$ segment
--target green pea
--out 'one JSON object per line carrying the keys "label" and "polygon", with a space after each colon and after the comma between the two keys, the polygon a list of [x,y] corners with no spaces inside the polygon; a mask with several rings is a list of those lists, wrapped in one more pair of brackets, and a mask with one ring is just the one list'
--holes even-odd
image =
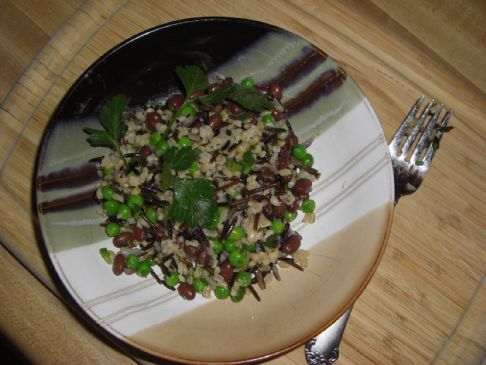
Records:
{"label": "green pea", "polygon": [[273,124],[275,123],[275,119],[274,118],[271,114],[268,114],[262,117],[262,121],[267,124],[267,123],[269,124]]}
{"label": "green pea", "polygon": [[178,145],[181,147],[191,147],[193,143],[189,137],[185,136],[182,136],[178,141]]}
{"label": "green pea", "polygon": [[195,116],[197,113],[193,106],[189,105],[185,105],[182,109],[181,108],[177,114],[180,116],[188,117],[191,116]]}
{"label": "green pea", "polygon": [[244,297],[246,292],[245,288],[241,287],[240,287],[237,292],[234,296],[231,296],[231,300],[235,303],[241,302],[242,301]]}
{"label": "green pea", "polygon": [[129,206],[125,204],[121,204],[119,207],[117,215],[118,218],[123,220],[127,220],[131,218],[132,216],[131,210]]}
{"label": "green pea", "polygon": [[256,252],[256,247],[255,243],[251,243],[253,244],[243,244],[243,249],[249,252]]}
{"label": "green pea", "polygon": [[214,216],[209,224],[206,228],[210,230],[216,230],[219,222],[219,217],[215,216]]}
{"label": "green pea", "polygon": [[137,255],[131,254],[126,259],[126,266],[131,269],[136,270],[139,265],[139,259]]}
{"label": "green pea", "polygon": [[241,198],[241,192],[239,191],[237,191],[231,194],[230,193],[230,197],[233,199],[236,199]]}
{"label": "green pea", "polygon": [[220,217],[223,211],[228,209],[228,207],[226,206],[219,206],[217,210],[212,218],[211,222],[207,228],[211,230],[216,230],[220,220]]}
{"label": "green pea", "polygon": [[115,223],[111,222],[113,223],[109,223],[105,228],[105,230],[106,234],[110,237],[114,237],[117,236],[120,232],[121,228],[119,224]]}
{"label": "green pea", "polygon": [[241,164],[236,161],[232,159],[228,159],[225,164],[229,169],[236,172],[236,171],[240,171],[241,172],[243,168],[242,164]]}
{"label": "green pea", "polygon": [[112,264],[113,260],[111,256],[110,251],[106,248],[101,248],[99,251],[99,252],[103,259],[107,264]]}
{"label": "green pea", "polygon": [[301,144],[298,144],[294,146],[292,152],[293,156],[300,161],[302,160],[307,153],[305,146]]}
{"label": "green pea", "polygon": [[237,276],[237,279],[243,287],[247,287],[250,285],[252,280],[251,275],[249,272],[245,271],[240,271]]}
{"label": "green pea", "polygon": [[104,168],[102,169],[103,175],[107,176],[111,176],[113,174],[114,170],[114,168]]}
{"label": "green pea", "polygon": [[269,237],[263,242],[264,246],[272,249],[274,248],[274,244],[276,240],[276,236],[278,235],[273,235]]}
{"label": "green pea", "polygon": [[276,233],[279,234],[283,232],[285,228],[285,224],[280,220],[273,220],[271,224],[271,230]]}
{"label": "green pea", "polygon": [[228,237],[229,240],[237,241],[243,238],[244,232],[243,228],[240,226],[235,226],[231,232]]}
{"label": "green pea", "polygon": [[157,132],[153,132],[150,137],[150,141],[149,139],[150,144],[155,146],[162,141],[162,137],[161,133]]}
{"label": "green pea", "polygon": [[145,210],[145,213],[147,217],[151,222],[155,224],[157,221],[157,212],[155,208],[151,207],[150,207]]}
{"label": "green pea", "polygon": [[194,288],[197,293],[202,293],[206,287],[207,287],[208,283],[205,279],[199,278],[195,278],[197,279],[194,279],[192,284]]}
{"label": "green pea", "polygon": [[312,213],[315,209],[316,206],[315,201],[311,199],[306,199],[308,200],[304,200],[301,205],[301,210],[305,213]]}
{"label": "green pea", "polygon": [[128,206],[133,209],[134,208],[139,207],[143,207],[144,201],[143,196],[138,194],[136,195],[130,194],[128,197],[127,202]]}
{"label": "green pea", "polygon": [[213,249],[215,254],[218,254],[222,252],[223,248],[223,244],[218,240],[214,240],[213,243]]}
{"label": "green pea", "polygon": [[246,151],[243,156],[242,161],[242,163],[246,166],[252,167],[256,162],[256,161],[251,151]]}
{"label": "green pea", "polygon": [[133,218],[138,219],[140,216],[140,214],[143,208],[143,206],[141,206],[135,205],[132,209],[132,214]]}
{"label": "green pea", "polygon": [[314,163],[314,159],[312,155],[310,153],[306,153],[304,157],[303,157],[301,161],[302,163],[303,164],[308,167],[312,167]]}
{"label": "green pea", "polygon": [[228,258],[231,265],[236,268],[241,268],[245,266],[247,264],[248,260],[247,254],[245,251],[236,249],[238,250],[235,250],[230,253]]}
{"label": "green pea", "polygon": [[111,200],[112,199],[115,192],[111,186],[104,186],[101,188],[101,192],[103,199],[107,200]]}
{"label": "green pea", "polygon": [[169,286],[174,286],[178,284],[180,280],[179,281],[179,276],[177,272],[176,271],[172,271],[169,275],[165,277],[165,283]]}
{"label": "green pea", "polygon": [[221,286],[218,286],[213,289],[216,298],[221,299],[225,299],[230,295],[230,291],[226,288]]}
{"label": "green pea", "polygon": [[223,247],[226,252],[230,253],[236,250],[238,246],[237,245],[235,241],[228,239],[223,243]]}
{"label": "green pea", "polygon": [[139,262],[139,264],[136,270],[137,275],[141,277],[146,277],[150,273],[151,263],[150,261],[146,260]]}
{"label": "green pea", "polygon": [[162,140],[154,146],[154,153],[159,157],[163,155],[167,150],[169,148],[169,144],[164,140]]}
{"label": "green pea", "polygon": [[253,166],[255,165],[256,161],[251,151],[246,151],[243,156],[241,163],[242,167],[242,171],[241,171],[243,175],[248,175],[250,172]]}
{"label": "green pea", "polygon": [[241,171],[242,174],[244,175],[248,175],[250,172],[251,171],[251,167],[249,166],[243,166],[243,167]]}
{"label": "green pea", "polygon": [[224,119],[222,120],[226,120],[229,116],[229,112],[227,108],[225,108],[220,112],[220,116]]}
{"label": "green pea", "polygon": [[244,87],[249,88],[253,88],[255,84],[255,81],[250,77],[246,77],[241,81],[241,85]]}
{"label": "green pea", "polygon": [[196,161],[195,161],[189,166],[188,171],[188,172],[190,175],[194,175],[196,171],[200,170],[199,169],[198,165]]}
{"label": "green pea", "polygon": [[296,218],[298,214],[297,212],[287,211],[285,211],[284,216],[285,221],[290,222],[291,222],[296,219]]}
{"label": "green pea", "polygon": [[118,214],[118,210],[120,205],[120,203],[114,200],[108,200],[103,204],[103,208],[106,215],[109,216],[115,216]]}

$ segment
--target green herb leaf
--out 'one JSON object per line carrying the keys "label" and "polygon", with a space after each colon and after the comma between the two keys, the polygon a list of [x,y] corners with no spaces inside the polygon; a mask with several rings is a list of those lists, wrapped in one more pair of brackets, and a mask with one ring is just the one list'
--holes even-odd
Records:
{"label": "green herb leaf", "polygon": [[190,167],[193,162],[196,161],[199,155],[200,151],[199,149],[193,149],[190,147],[183,147],[179,149],[174,147],[170,147],[166,152],[164,156],[164,162],[169,164],[172,169],[179,171],[184,170]]}
{"label": "green herb leaf", "polygon": [[160,180],[162,192],[168,189],[169,187],[173,185],[174,177],[171,172],[171,167],[169,163],[164,163],[162,169]]}
{"label": "green herb leaf", "polygon": [[220,103],[225,99],[232,93],[234,89],[234,85],[224,85],[220,87],[220,88],[213,92],[202,96],[197,99],[200,103],[207,105],[214,105]]}
{"label": "green herb leaf", "polygon": [[179,66],[176,69],[176,73],[180,79],[185,89],[186,93],[186,98],[188,98],[196,91],[207,88],[210,85],[203,71],[197,66],[191,65],[187,65],[183,67]]}
{"label": "green herb leaf", "polygon": [[89,128],[84,128],[83,131],[89,135],[88,142],[93,146],[99,146],[108,147],[117,150],[126,165],[127,164],[119,149],[118,141],[123,132],[123,122],[121,117],[124,110],[127,106],[129,100],[127,96],[121,94],[115,96],[111,99],[102,107],[99,118],[102,125],[105,130],[101,130]]}
{"label": "green herb leaf", "polygon": [[169,216],[176,221],[184,222],[189,229],[194,229],[198,226],[204,228],[208,227],[217,213],[218,208],[216,200],[214,198],[215,189],[210,180],[199,178],[187,179],[175,178],[174,185],[174,198],[169,210]]}
{"label": "green herb leaf", "polygon": [[128,105],[129,99],[126,95],[121,94],[115,96],[110,100],[102,107],[99,119],[102,125],[107,132],[116,140],[120,139],[123,129],[123,124],[121,116],[123,112]]}
{"label": "green herb leaf", "polygon": [[266,96],[258,92],[253,88],[244,87],[238,84],[233,84],[234,87],[232,92],[226,97],[239,104],[245,108],[252,111],[261,112],[265,110],[273,110],[274,106],[270,100],[268,100]]}
{"label": "green herb leaf", "polygon": [[179,149],[174,147],[170,147],[164,154],[164,161],[162,169],[160,181],[162,190],[165,190],[173,185],[174,181],[174,177],[171,172],[171,170],[181,171],[189,168],[197,159],[199,155],[200,151],[199,149],[193,149],[190,147],[183,147]]}
{"label": "green herb leaf", "polygon": [[235,118],[241,121],[244,121],[248,119],[252,118],[253,112],[249,111],[244,111]]}
{"label": "green herb leaf", "polygon": [[112,148],[114,148],[116,143],[108,132],[101,130],[94,129],[90,128],[83,128],[84,132],[89,135],[88,139],[87,139],[89,143],[93,146],[102,146]]}

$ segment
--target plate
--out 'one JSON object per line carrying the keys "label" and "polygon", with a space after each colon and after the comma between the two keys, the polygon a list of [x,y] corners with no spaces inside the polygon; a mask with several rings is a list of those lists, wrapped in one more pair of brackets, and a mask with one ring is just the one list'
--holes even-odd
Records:
{"label": "plate", "polygon": [[[367,99],[348,75],[331,57],[301,37],[274,26],[249,20],[230,18],[198,18],[179,21],[159,26],[128,39],[105,54],[82,74],[60,103],[45,131],[38,155],[34,193],[36,217],[42,245],[47,253],[47,259],[60,283],[90,322],[128,346],[161,358],[188,363],[246,363],[275,357],[301,344],[327,327],[348,309],[364,289],[375,270],[385,247],[392,219],[394,188],[391,161],[381,126]],[[221,74],[231,76],[237,81],[251,75],[259,85],[277,80],[284,88],[283,102],[295,131],[301,140],[314,139],[309,151],[315,156],[315,166],[322,174],[311,195],[317,204],[315,224],[309,225],[297,222],[293,225],[303,237],[303,247],[311,252],[309,267],[303,272],[290,268],[280,270],[283,281],[274,281],[261,293],[261,303],[248,295],[239,305],[227,300],[204,300],[184,301],[175,293],[156,283],[153,279],[130,276],[115,277],[99,255],[99,247],[112,247],[99,224],[102,220],[92,196],[97,181],[96,164],[89,160],[104,154],[103,149],[90,147],[81,128],[97,126],[100,106],[115,94],[124,93],[131,97],[131,109],[162,101],[180,89],[174,70],[177,65],[196,64],[208,70],[209,75]]]}

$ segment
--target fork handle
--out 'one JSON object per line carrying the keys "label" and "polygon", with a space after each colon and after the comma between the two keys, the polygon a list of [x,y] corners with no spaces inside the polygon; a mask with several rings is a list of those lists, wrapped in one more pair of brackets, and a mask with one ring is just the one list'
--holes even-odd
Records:
{"label": "fork handle", "polygon": [[352,307],[351,307],[335,322],[323,332],[316,337],[307,342],[304,349],[306,360],[309,365],[333,365],[339,356],[339,346],[348,320],[351,313]]}

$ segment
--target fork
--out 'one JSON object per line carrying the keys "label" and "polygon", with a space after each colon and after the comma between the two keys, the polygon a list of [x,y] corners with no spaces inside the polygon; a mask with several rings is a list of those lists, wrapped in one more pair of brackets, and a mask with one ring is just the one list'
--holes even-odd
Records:
{"label": "fork", "polygon": [[[448,131],[453,127],[447,127],[452,114],[452,108],[447,111],[438,124],[437,122],[444,109],[444,105],[437,103],[433,98],[428,102],[418,118],[417,114],[426,96],[422,95],[413,106],[394,135],[388,147],[391,157],[394,175],[395,193],[395,205],[400,197],[411,194],[417,190],[421,184],[430,167],[431,162],[439,146],[443,133]],[[309,365],[333,365],[339,356],[339,346],[351,312],[352,306],[335,322],[323,332],[306,343],[304,348],[306,360]]]}

